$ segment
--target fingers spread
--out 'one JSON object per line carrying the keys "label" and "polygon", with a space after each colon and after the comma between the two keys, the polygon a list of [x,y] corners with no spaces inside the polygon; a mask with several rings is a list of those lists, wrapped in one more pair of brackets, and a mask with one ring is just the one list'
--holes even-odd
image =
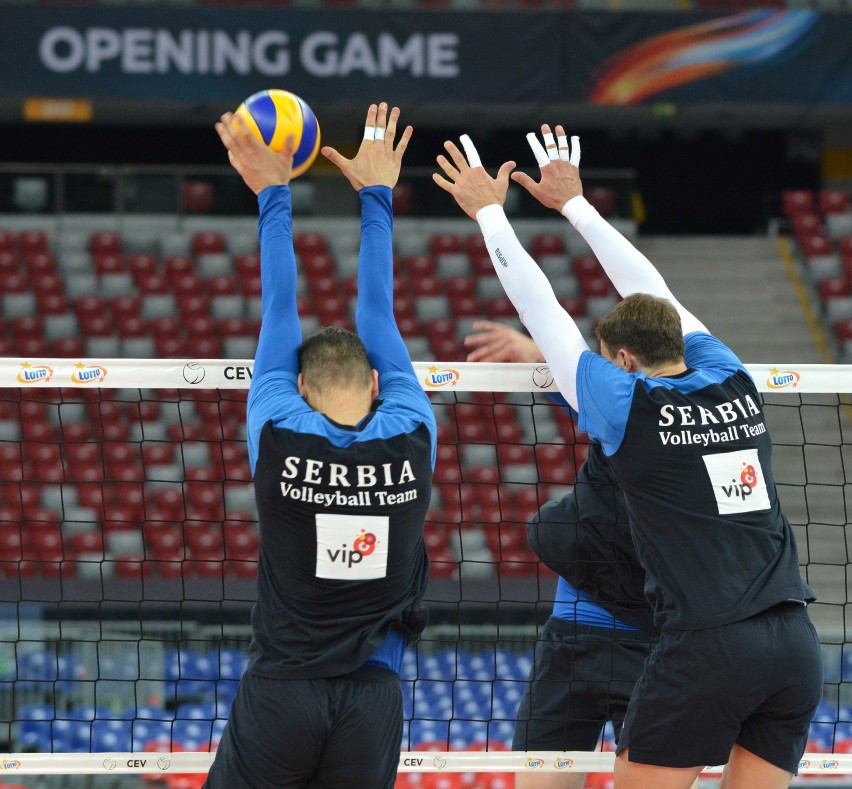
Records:
{"label": "fingers spread", "polygon": [[460,173],[458,169],[451,164],[447,158],[442,155],[439,155],[436,160],[438,164],[448,177],[454,181],[458,179]]}
{"label": "fingers spread", "polygon": [[468,167],[468,164],[464,156],[457,146],[451,141],[445,141],[444,146],[456,167],[459,171]]}

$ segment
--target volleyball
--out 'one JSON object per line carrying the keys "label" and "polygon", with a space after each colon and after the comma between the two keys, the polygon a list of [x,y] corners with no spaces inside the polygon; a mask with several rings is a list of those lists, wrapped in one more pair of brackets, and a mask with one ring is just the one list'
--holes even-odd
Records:
{"label": "volleyball", "polygon": [[238,108],[235,114],[242,117],[254,135],[274,151],[282,151],[288,134],[293,134],[295,146],[292,174],[293,179],[307,171],[316,157],[320,146],[320,128],[314,112],[306,102],[294,94],[285,90],[270,89],[258,92],[247,98]]}

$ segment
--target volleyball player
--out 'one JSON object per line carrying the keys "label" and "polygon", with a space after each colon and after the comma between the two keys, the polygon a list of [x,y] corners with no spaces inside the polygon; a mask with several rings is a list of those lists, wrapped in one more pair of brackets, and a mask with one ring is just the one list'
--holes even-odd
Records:
{"label": "volleyball player", "polygon": [[209,789],[246,789],[392,787],[398,768],[403,720],[400,672],[406,645],[420,634],[427,618],[422,602],[429,574],[423,531],[434,465],[436,428],[431,405],[417,379],[394,318],[392,298],[392,192],[412,130],[407,126],[394,148],[399,110],[384,103],[368,108],[364,139],[352,161],[327,146],[321,152],[342,171],[359,195],[362,219],[358,274],[357,335],[340,328],[324,328],[302,341],[296,298],[297,267],[293,244],[291,193],[292,138],[281,155],[268,150],[227,114],[216,127],[234,167],[258,196],[262,289],[262,323],[248,399],[247,436],[260,522],[257,602],[253,609],[251,656],[205,786]]}
{"label": "volleyball player", "polygon": [[[543,563],[558,574],[553,610],[536,640],[530,677],[519,706],[512,748],[517,751],[594,751],[598,745],[606,722],[611,721],[618,741],[631,693],[656,638],[651,609],[644,595],[645,574],[638,562],[629,530],[624,498],[597,443],[590,444],[588,457],[579,470],[573,490],[557,501],[547,502],[527,525],[529,545]],[[545,362],[533,339],[508,326],[490,321],[477,321],[465,342],[469,362]],[[516,789],[583,789],[585,772],[536,772],[516,773]],[[559,394],[551,398],[577,418]]]}
{"label": "volleyball player", "polygon": [[[582,198],[577,137],[570,147],[563,127],[543,126],[544,147],[536,135],[528,135],[542,173],[540,181],[513,171],[515,162],[505,162],[494,179],[487,174],[469,137],[461,137],[465,153],[448,140],[434,179],[480,227],[497,273],[517,311],[547,361],[562,394],[579,415],[581,429],[600,442],[626,497],[631,527],[661,636],[632,695],[617,751],[615,782],[617,789],[680,789],[690,786],[704,765],[725,764],[722,789],[782,789],[796,773],[822,689],[822,663],[817,635],[805,608],[813,594],[803,591],[794,536],[779,503],[771,466],[772,448],[756,386],[739,359],[675,299],[656,268]],[[570,315],[559,304],[547,280],[520,243],[502,209],[511,176],[544,205],[564,214],[589,244],[623,299],[598,325],[601,354],[592,353]]]}

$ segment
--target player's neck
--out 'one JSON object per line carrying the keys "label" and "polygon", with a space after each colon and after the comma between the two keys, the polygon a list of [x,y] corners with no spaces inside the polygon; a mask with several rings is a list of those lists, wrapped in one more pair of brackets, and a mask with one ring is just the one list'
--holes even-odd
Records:
{"label": "player's neck", "polygon": [[643,368],[642,371],[649,377],[670,377],[678,375],[686,371],[688,369],[683,359],[676,362],[669,362],[650,368]]}
{"label": "player's neck", "polygon": [[363,420],[370,412],[372,401],[369,391],[365,392],[362,388],[336,388],[320,392],[310,392],[306,399],[311,407],[338,424],[354,426]]}

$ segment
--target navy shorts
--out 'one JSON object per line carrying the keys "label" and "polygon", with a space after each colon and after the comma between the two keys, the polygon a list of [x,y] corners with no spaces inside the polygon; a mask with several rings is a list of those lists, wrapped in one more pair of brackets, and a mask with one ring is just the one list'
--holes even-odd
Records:
{"label": "navy shorts", "polygon": [[400,755],[403,719],[400,677],[392,671],[365,665],[356,672],[336,678],[306,679],[283,679],[262,677],[246,672],[241,680],[223,736],[203,789],[273,789],[321,787],[325,789],[350,789],[354,786],[389,789],[394,786]]}
{"label": "navy shorts", "polygon": [[551,617],[545,624],[537,641],[529,680],[520,703],[512,746],[513,750],[594,750],[599,741],[605,723],[610,720],[618,738],[632,692],[654,643],[648,633],[582,625]]}
{"label": "navy shorts", "polygon": [[628,748],[631,762],[672,767],[725,765],[734,743],[776,766],[795,775],[806,746],[810,723],[822,696],[823,664],[817,635],[804,605],[788,602],[745,620],[713,628],[690,631],[665,631],[635,689],[617,751]]}

